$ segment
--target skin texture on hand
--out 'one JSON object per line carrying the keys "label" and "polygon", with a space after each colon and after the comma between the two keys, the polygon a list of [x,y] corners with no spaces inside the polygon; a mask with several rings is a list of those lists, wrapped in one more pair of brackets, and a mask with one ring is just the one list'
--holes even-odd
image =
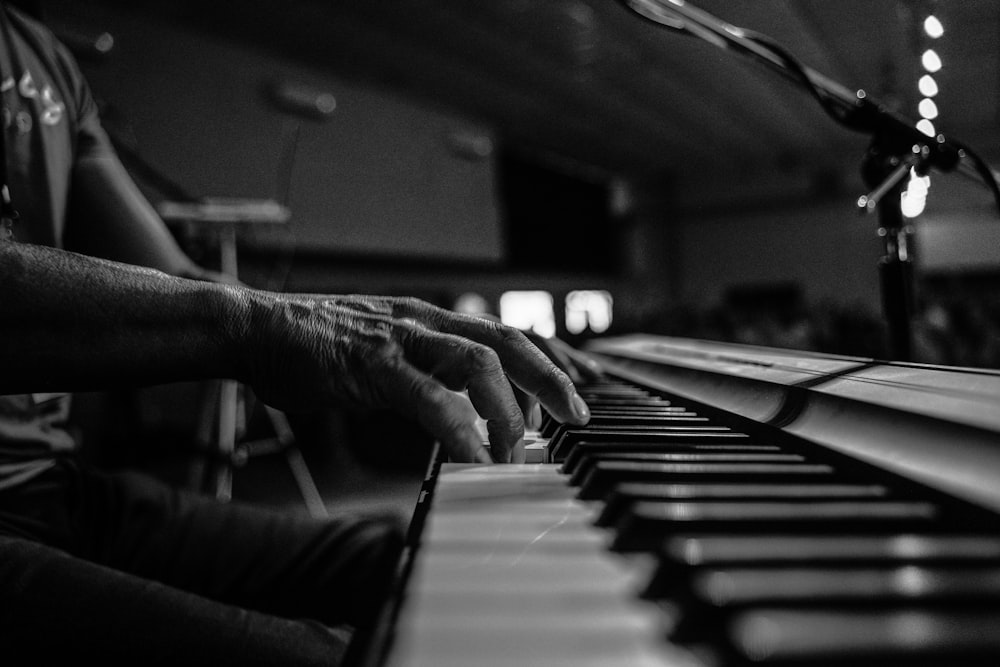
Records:
{"label": "skin texture on hand", "polygon": [[[560,421],[581,424],[589,420],[589,411],[567,376],[519,330],[484,318],[457,314],[411,298],[293,295],[254,290],[238,285],[174,277],[156,271],[28,244],[2,242],[0,246],[0,325],[5,333],[5,344],[0,347],[0,392],[83,391],[201,379],[230,378],[248,382],[263,401],[285,411],[310,411],[341,405],[394,411],[422,425],[455,461],[523,462],[524,414],[535,414],[538,401]],[[478,417],[486,421],[491,452],[483,447]]]}
{"label": "skin texture on hand", "polygon": [[[523,462],[524,415],[533,412],[537,400],[560,421],[585,424],[590,414],[568,377],[519,330],[486,319],[454,313],[412,298],[362,296],[282,295],[251,291],[250,314],[247,324],[249,381],[263,401],[287,411],[315,410],[334,403],[358,407],[391,409],[416,421],[439,440],[452,460],[489,462]],[[476,413],[487,421],[491,453],[485,452],[476,423]]]}

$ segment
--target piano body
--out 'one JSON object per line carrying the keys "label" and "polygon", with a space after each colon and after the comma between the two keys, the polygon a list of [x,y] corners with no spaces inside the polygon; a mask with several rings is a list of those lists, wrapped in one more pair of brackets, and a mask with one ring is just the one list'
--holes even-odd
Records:
{"label": "piano body", "polygon": [[594,411],[588,427],[567,427],[548,420],[529,449],[537,462],[507,467],[435,463],[429,472],[414,520],[410,552],[400,579],[400,595],[387,615],[383,649],[371,662],[386,667],[549,665],[971,665],[1000,664],[1000,372],[938,367],[641,335],[598,340],[588,347],[606,366],[607,378],[580,389]]}

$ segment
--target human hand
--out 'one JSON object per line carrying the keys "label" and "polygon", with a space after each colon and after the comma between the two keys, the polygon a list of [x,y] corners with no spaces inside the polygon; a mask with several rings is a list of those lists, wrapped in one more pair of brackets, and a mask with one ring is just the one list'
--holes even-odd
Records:
{"label": "human hand", "polygon": [[[288,411],[315,410],[335,402],[361,408],[391,409],[418,422],[440,442],[452,460],[489,462],[524,462],[523,438],[525,415],[536,411],[537,400],[560,421],[582,424],[589,420],[589,411],[568,377],[519,330],[487,319],[450,312],[417,299],[352,295],[348,296],[284,295],[248,290],[250,305],[244,329],[248,347],[244,363],[256,395],[271,406]],[[476,415],[486,420],[491,453],[484,451]]]}

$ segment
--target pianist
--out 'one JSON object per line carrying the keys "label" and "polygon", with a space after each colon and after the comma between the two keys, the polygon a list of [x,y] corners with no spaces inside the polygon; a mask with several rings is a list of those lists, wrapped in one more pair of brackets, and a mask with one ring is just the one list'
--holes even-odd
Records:
{"label": "pianist", "polygon": [[217,377],[246,381],[263,400],[288,411],[318,410],[333,404],[391,409],[420,422],[459,461],[490,461],[474,423],[477,414],[487,419],[493,460],[521,461],[523,418],[538,401],[562,420],[583,423],[589,415],[568,377],[519,332],[483,319],[451,313],[412,299],[276,294],[216,281],[182,254],[117,159],[100,124],[94,102],[70,54],[37,21],[0,4],[0,64],[4,200],[0,228],[0,522],[0,663],[59,664],[91,658],[116,664],[340,664],[354,634],[370,624],[396,564],[401,539],[394,523],[369,517],[301,519],[190,494],[129,474],[99,472],[80,459],[64,426],[68,392]]}

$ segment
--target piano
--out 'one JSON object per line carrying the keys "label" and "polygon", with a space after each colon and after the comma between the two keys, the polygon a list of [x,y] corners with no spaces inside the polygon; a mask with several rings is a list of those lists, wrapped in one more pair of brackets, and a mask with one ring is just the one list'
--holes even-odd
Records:
{"label": "piano", "polygon": [[642,335],[601,339],[586,347],[606,366],[606,377],[580,388],[594,415],[586,428],[560,424],[549,418],[529,439],[530,463],[503,467],[435,462],[426,475],[399,581],[399,594],[391,604],[368,664],[383,667],[589,666],[596,665],[723,667],[739,665],[1000,665],[1000,372],[942,367]]}

